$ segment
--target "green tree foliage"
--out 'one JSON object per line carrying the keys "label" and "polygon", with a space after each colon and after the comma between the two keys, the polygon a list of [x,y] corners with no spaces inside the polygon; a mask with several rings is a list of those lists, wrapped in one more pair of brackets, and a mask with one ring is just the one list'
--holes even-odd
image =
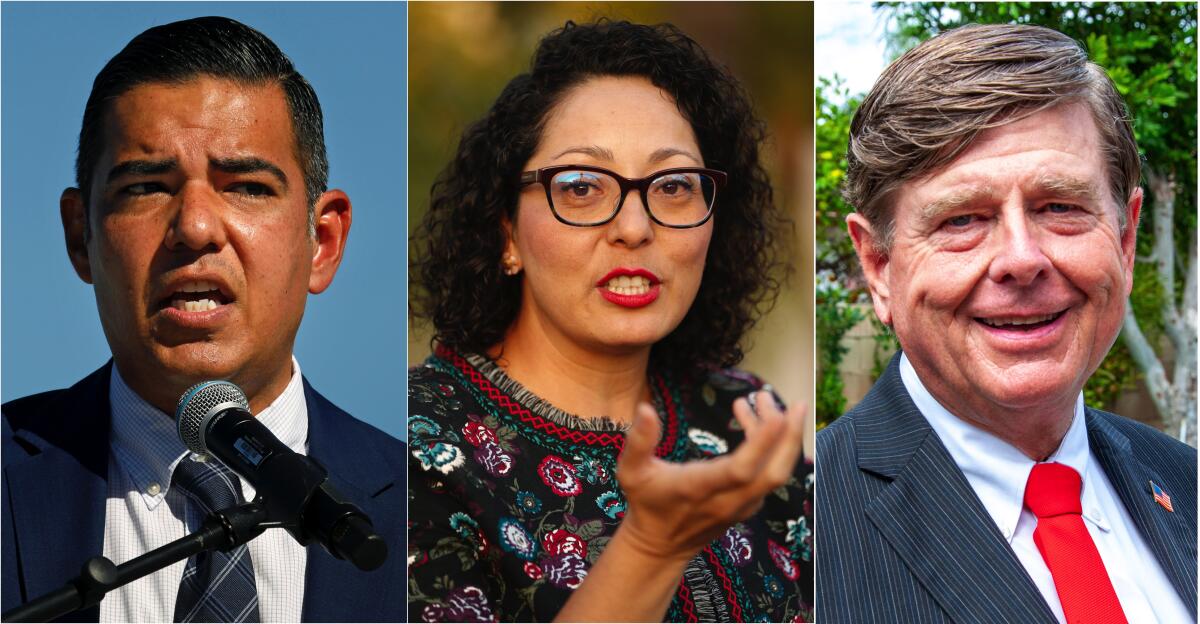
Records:
{"label": "green tree foliage", "polygon": [[815,286],[816,308],[815,312],[818,361],[816,396],[816,419],[818,429],[833,421],[845,411],[846,404],[840,366],[847,349],[841,344],[844,335],[863,318],[862,312],[851,305],[862,291],[862,278],[852,245],[845,233],[845,215],[852,210],[840,196],[840,186],[846,170],[846,145],[850,121],[862,97],[851,97],[840,79],[821,77],[815,91],[816,117],[815,121],[816,171],[815,187],[817,248],[816,253],[817,280]]}
{"label": "green tree foliage", "polygon": [[844,202],[840,190],[847,166],[846,153],[850,122],[863,96],[849,94],[843,80],[836,76],[832,78],[820,77],[815,90],[816,117],[815,122],[816,170],[815,183],[817,250],[816,271],[831,271],[846,283],[862,287],[861,273],[852,244],[846,233],[845,216],[854,210]]}

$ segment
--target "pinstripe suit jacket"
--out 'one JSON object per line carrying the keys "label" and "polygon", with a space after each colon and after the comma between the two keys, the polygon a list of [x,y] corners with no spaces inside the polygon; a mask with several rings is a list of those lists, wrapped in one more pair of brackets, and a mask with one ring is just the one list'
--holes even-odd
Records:
{"label": "pinstripe suit jacket", "polygon": [[[815,541],[820,563],[816,575],[816,618],[819,623],[925,622],[1054,624],[1053,614],[951,456],[912,401],[901,381],[897,356],[863,401],[817,436]],[[1091,408],[1085,410],[1090,448],[1164,571],[1195,619],[1197,607],[1197,450],[1139,423]],[[1173,514],[1154,502],[1148,482],[1157,483],[1173,497]]]}

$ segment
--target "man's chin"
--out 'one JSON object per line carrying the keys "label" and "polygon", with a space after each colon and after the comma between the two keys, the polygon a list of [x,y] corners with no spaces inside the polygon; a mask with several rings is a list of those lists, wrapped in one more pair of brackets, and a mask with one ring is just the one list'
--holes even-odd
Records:
{"label": "man's chin", "polygon": [[1002,409],[1027,411],[1031,410],[1058,409],[1073,404],[1082,388],[1079,374],[1069,374],[1059,366],[1021,365],[989,371],[986,379],[978,379],[975,384],[980,397]]}
{"label": "man's chin", "polygon": [[216,345],[209,343],[193,343],[168,348],[160,347],[155,348],[152,357],[131,358],[114,355],[116,365],[126,383],[146,400],[165,411],[173,410],[180,396],[192,385],[209,380],[229,380],[235,383],[244,367],[236,364]]}

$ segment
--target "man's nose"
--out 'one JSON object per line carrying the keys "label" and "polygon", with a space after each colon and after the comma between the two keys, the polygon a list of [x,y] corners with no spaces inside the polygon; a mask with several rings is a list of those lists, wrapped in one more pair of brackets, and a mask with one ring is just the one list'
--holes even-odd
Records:
{"label": "man's nose", "polygon": [[632,188],[626,195],[620,210],[612,222],[608,224],[607,238],[610,243],[623,245],[630,248],[636,248],[648,243],[653,240],[654,232],[653,225],[639,191]]}
{"label": "man's nose", "polygon": [[166,248],[174,250],[190,249],[197,251],[215,251],[221,249],[227,242],[223,218],[224,212],[224,203],[218,191],[203,182],[188,182],[182,187],[174,201],[174,209],[164,241]]}
{"label": "man's nose", "polygon": [[1017,285],[1024,286],[1031,284],[1039,277],[1051,269],[1052,263],[1044,252],[1042,234],[1031,222],[1030,216],[1022,206],[1018,205],[1004,208],[999,226],[1000,232],[994,243],[997,247],[996,253],[989,268],[989,276],[993,281],[1000,282],[1011,281]]}

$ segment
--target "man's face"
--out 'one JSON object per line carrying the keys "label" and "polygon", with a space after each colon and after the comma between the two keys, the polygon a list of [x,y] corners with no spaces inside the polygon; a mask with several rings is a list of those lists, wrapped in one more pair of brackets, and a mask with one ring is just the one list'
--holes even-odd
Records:
{"label": "man's face", "polygon": [[[1011,418],[1014,410],[1069,410],[1087,378],[1105,357],[1120,328],[1131,283],[1137,213],[1140,207],[1140,191],[1123,206],[1111,197],[1096,124],[1083,104],[1057,107],[982,133],[955,161],[927,178],[907,182],[894,196],[895,237],[891,252],[868,268],[877,315],[892,326],[921,379],[940,402],[961,418],[986,421]],[[1129,226],[1123,236],[1118,225],[1118,210],[1127,211]]]}
{"label": "man's face", "polygon": [[[94,169],[87,200],[91,234],[84,249],[70,250],[79,276],[93,284],[101,322],[121,374],[139,394],[168,412],[188,384],[221,377],[239,383],[253,400],[265,392],[267,402],[281,391],[291,375],[291,350],[304,309],[317,245],[308,232],[305,185],[296,154],[290,113],[282,90],[276,85],[250,86],[211,77],[202,77],[180,84],[149,84],[136,87],[111,102],[103,119],[103,151]],[[71,218],[77,218],[69,190],[62,204],[71,249]]]}

